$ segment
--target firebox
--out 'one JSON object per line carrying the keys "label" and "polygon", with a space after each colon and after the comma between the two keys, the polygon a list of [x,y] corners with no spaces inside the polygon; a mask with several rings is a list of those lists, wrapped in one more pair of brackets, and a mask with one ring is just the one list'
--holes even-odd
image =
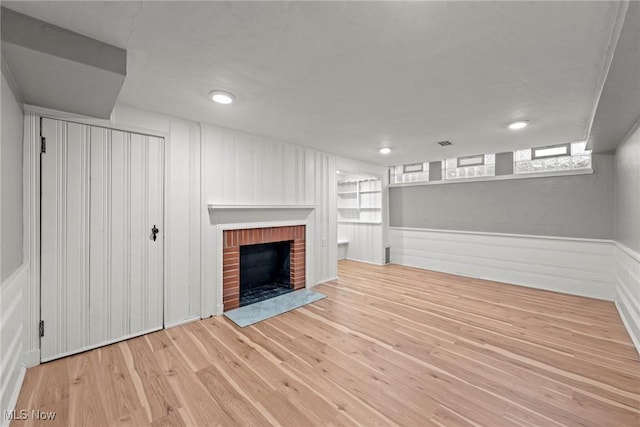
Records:
{"label": "firebox", "polygon": [[269,243],[240,246],[240,298],[239,305],[244,306],[278,296],[293,291],[290,281],[290,251],[291,241]]}

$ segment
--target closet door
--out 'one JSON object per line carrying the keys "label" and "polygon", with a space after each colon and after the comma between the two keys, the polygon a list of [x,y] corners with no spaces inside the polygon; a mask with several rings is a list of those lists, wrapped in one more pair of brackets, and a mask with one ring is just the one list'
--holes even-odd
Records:
{"label": "closet door", "polygon": [[43,118],[42,133],[46,140],[46,152],[42,154],[41,245],[41,318],[44,323],[44,334],[41,339],[41,360],[46,361],[158,329],[163,327],[163,139],[149,136]]}

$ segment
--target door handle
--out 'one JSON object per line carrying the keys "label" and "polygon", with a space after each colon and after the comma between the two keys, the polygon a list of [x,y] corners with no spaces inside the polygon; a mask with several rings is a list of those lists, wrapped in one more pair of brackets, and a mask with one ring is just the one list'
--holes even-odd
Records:
{"label": "door handle", "polygon": [[151,230],[152,232],[152,237],[153,241],[156,241],[157,237],[158,232],[159,234],[159,229],[158,229],[155,224]]}

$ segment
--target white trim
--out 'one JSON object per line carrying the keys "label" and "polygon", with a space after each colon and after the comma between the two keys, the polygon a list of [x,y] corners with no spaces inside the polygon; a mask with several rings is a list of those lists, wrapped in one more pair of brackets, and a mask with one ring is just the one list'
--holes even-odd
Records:
{"label": "white trim", "polygon": [[472,178],[462,178],[446,180],[444,179],[435,181],[398,183],[389,184],[389,187],[421,186],[428,185],[456,184],[474,182],[500,181],[524,179],[552,177],[573,176],[592,174],[594,173],[593,167],[587,169],[565,170],[559,171],[519,174],[502,175]]}
{"label": "white trim", "polygon": [[197,316],[191,316],[187,318],[178,321],[167,323],[164,326],[165,329],[173,328],[174,327],[189,323],[196,321],[201,320],[201,316],[195,315]]}
{"label": "white trim", "polygon": [[26,258],[29,262],[30,270],[28,291],[25,296],[29,307],[28,320],[25,331],[28,339],[27,351],[40,350],[38,327],[40,319],[40,160],[39,137],[39,115],[26,106],[24,112],[24,155],[23,160],[24,176],[24,215],[27,216],[25,222],[27,229],[24,245]]}
{"label": "white trim", "polygon": [[331,278],[322,279],[314,284],[312,285],[307,286],[307,288],[314,287],[320,284],[336,280],[340,277],[336,276]]}
{"label": "white trim", "polygon": [[636,252],[624,244],[616,240],[612,242],[620,249],[636,261],[640,263],[640,253]]}
{"label": "white trim", "polygon": [[[24,104],[25,114],[29,112],[36,114],[38,116],[61,120],[74,122],[91,125],[113,127],[113,121],[111,119],[100,119],[75,113],[72,113],[29,104]],[[113,112],[110,116],[113,117]]]}
{"label": "white trim", "polygon": [[379,263],[371,261],[363,260],[352,258],[347,257],[346,260],[353,261],[366,264],[380,266],[387,265],[383,263]]}
{"label": "white trim", "polygon": [[259,222],[238,223],[222,224],[218,224],[215,226],[221,230],[237,230],[242,229],[265,228],[291,226],[308,225],[308,221],[295,220],[293,221],[281,221]]}
{"label": "white trim", "polygon": [[636,336],[633,332],[633,330],[631,326],[631,322],[626,314],[627,310],[617,298],[614,302],[623,324],[629,335],[631,340],[640,356],[640,336]]}
{"label": "white trim", "polygon": [[430,232],[435,233],[454,234],[469,235],[490,236],[502,237],[535,239],[550,240],[568,241],[589,242],[607,244],[611,244],[615,241],[608,239],[583,238],[539,235],[517,234],[491,232],[483,232],[458,230],[436,229],[421,228],[401,227],[390,226],[388,230],[396,230],[419,231]]}
{"label": "white trim", "polygon": [[161,130],[123,124],[115,122],[114,117],[115,107],[109,120],[95,118],[78,114],[55,110],[43,107],[36,106],[28,104],[24,104],[24,110],[25,116],[29,113],[34,114],[39,117],[49,118],[51,119],[71,122],[121,131],[146,135],[154,137],[164,138],[168,141],[170,133]]}
{"label": "white trim", "polygon": [[16,408],[17,402],[26,373],[26,367],[23,365],[21,365],[19,374],[15,385],[11,393],[11,397],[8,403],[8,408],[1,408],[3,412],[0,415],[2,423],[1,424],[2,427],[9,427],[12,421],[8,419],[4,416],[4,411],[6,410],[10,411]]}
{"label": "white trim", "polygon": [[73,350],[69,352],[58,354],[52,357],[46,358],[42,358],[41,362],[46,362],[59,359],[64,357],[69,356],[80,353],[90,350],[102,347],[147,334],[158,331],[163,330],[163,327],[157,327],[159,328],[154,328],[140,332],[119,337],[115,339],[102,342],[101,343],[88,346]]}

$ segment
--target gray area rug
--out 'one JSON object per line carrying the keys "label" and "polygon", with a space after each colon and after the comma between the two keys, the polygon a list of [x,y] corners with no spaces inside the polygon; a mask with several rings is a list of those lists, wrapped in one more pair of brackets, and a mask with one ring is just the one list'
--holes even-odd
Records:
{"label": "gray area rug", "polygon": [[307,289],[303,289],[246,306],[225,312],[224,315],[241,327],[245,327],[311,303],[327,297],[326,295]]}

